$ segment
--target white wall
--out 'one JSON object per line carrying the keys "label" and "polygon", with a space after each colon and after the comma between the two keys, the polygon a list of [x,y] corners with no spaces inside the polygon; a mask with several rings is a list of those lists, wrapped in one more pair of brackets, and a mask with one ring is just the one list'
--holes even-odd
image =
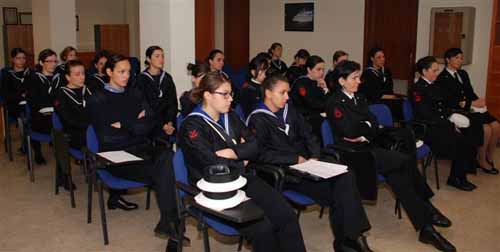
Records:
{"label": "white wall", "polygon": [[430,29],[431,8],[436,7],[476,7],[473,47],[473,53],[472,64],[468,65],[464,67],[468,72],[471,78],[472,84],[477,94],[483,97],[486,90],[488,61],[490,40],[491,25],[493,6],[493,0],[442,0],[438,1],[432,0],[419,0],[419,11],[417,41],[417,48],[416,53],[417,59],[424,56],[428,55],[429,51]]}
{"label": "white wall", "polygon": [[[0,0],[0,26],[3,26],[3,11],[1,11],[2,6],[3,7],[15,7],[18,9],[18,13],[21,12],[31,12],[31,0]],[[3,32],[0,32],[0,67],[3,67],[6,63],[4,60],[4,55],[3,36]]]}
{"label": "white wall", "polygon": [[215,21],[214,19],[215,25],[215,48],[219,49],[223,51],[224,51],[224,0],[215,0],[214,3],[215,7],[214,8]]}
{"label": "white wall", "polygon": [[279,42],[283,44],[284,50],[283,59],[288,65],[293,61],[293,57],[297,50],[303,48],[307,49],[312,54],[320,55],[329,65],[334,51],[339,49],[347,51],[350,55],[350,59],[361,62],[363,58],[364,14],[364,0],[335,1],[329,0],[315,0],[315,17],[314,32],[284,32],[284,2],[303,2],[305,1],[257,0],[250,0],[250,56],[253,57],[259,52],[267,50],[273,42]]}

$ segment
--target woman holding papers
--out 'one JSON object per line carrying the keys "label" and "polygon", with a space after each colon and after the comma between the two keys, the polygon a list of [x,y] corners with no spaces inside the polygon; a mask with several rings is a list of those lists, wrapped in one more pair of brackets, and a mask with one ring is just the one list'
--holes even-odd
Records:
{"label": "woman holding papers", "polygon": [[247,168],[248,160],[254,159],[258,153],[258,146],[255,138],[235,113],[230,111],[232,99],[232,90],[230,82],[219,72],[210,72],[202,79],[198,87],[194,88],[191,94],[193,99],[199,104],[184,120],[178,134],[179,145],[185,155],[190,180],[193,184],[202,178],[206,166],[221,164],[226,165],[233,171],[237,171],[248,180],[244,192],[263,210],[266,218],[261,221],[242,226],[240,230],[252,243],[253,251],[260,252],[274,251],[301,252],[306,251],[297,218],[293,210],[286,201],[279,193],[257,177]]}
{"label": "woman holding papers", "polygon": [[[280,75],[271,75],[262,84],[264,101],[258,104],[256,109],[250,114],[247,120],[248,127],[255,133],[258,140],[258,147],[259,153],[255,160],[257,164],[280,166],[287,168],[291,165],[304,163],[309,160],[333,160],[327,156],[320,156],[320,145],[311,129],[301,114],[296,111],[293,107],[288,105],[290,87],[286,78]],[[333,178],[316,182],[304,179],[298,183],[287,183],[285,186],[296,191],[303,193],[312,198],[322,205],[330,207],[330,222],[335,238],[334,247],[335,251],[361,251],[366,252],[371,251],[363,234],[371,227],[363,208],[354,177],[350,171]]]}
{"label": "woman holding papers", "polygon": [[[56,53],[50,49],[45,49],[40,52],[38,57],[39,63],[37,71],[31,73],[27,83],[27,99],[28,105],[31,111],[31,128],[33,131],[50,134],[52,126],[51,119],[51,115],[53,111],[53,104],[56,91],[61,86],[61,76],[54,71],[58,62]],[[41,144],[36,141],[32,141],[32,145],[34,150],[35,160],[36,164],[45,164],[46,162],[41,151]]]}
{"label": "woman holding papers", "polygon": [[126,89],[130,74],[131,66],[127,58],[121,55],[112,55],[106,63],[105,70],[111,81],[105,85],[103,90],[99,90],[92,95],[88,102],[88,110],[91,124],[94,128],[99,141],[99,151],[103,152],[110,151],[126,151],[143,159],[145,161],[124,165],[117,164],[105,168],[113,175],[119,177],[144,183],[151,185],[156,192],[156,196],[161,216],[160,220],[154,231],[158,236],[171,238],[171,240],[176,240],[178,236],[178,228],[179,221],[177,211],[174,187],[175,183],[172,166],[172,152],[166,149],[155,147],[150,143],[148,136],[154,125],[151,121],[154,117],[148,103],[134,93],[132,89]]}
{"label": "woman holding papers", "polygon": [[420,231],[419,241],[431,244],[441,251],[456,251],[455,247],[435,230],[433,226],[447,227],[451,226],[451,222],[430,202],[433,192],[426,183],[425,179],[421,176],[416,167],[415,140],[403,130],[396,133],[401,136],[401,142],[400,151],[390,150],[393,134],[385,134],[385,129],[380,129],[375,117],[369,112],[367,100],[363,96],[356,94],[360,82],[360,65],[352,61],[342,61],[337,67],[337,75],[335,79],[342,88],[331,96],[327,105],[327,112],[328,120],[333,129],[333,133],[336,143],[340,145],[373,154],[375,162],[371,162],[370,158],[357,157],[361,166],[352,168],[358,173],[363,173],[367,167],[377,167],[377,171],[385,177],[386,181],[402,204],[415,228]]}

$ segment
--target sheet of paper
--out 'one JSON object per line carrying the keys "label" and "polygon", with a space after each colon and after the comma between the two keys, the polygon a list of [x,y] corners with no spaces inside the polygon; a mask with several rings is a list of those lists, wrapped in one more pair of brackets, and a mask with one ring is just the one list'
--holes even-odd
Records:
{"label": "sheet of paper", "polygon": [[290,168],[309,173],[310,174],[326,179],[342,174],[346,172],[348,167],[344,165],[342,165],[331,163],[320,161],[310,160],[303,163],[290,166]]}
{"label": "sheet of paper", "polygon": [[125,151],[110,151],[108,152],[104,152],[96,153],[100,156],[114,163],[120,163],[138,161],[142,161],[143,159],[136,156]]}

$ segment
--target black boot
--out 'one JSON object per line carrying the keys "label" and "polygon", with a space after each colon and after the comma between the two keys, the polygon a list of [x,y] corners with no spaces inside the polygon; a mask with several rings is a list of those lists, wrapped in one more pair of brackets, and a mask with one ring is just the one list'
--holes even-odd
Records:
{"label": "black boot", "polygon": [[419,239],[422,243],[429,244],[433,245],[435,248],[441,251],[446,252],[456,252],[456,248],[438,232],[435,230],[433,226],[429,224],[423,227],[420,232]]}

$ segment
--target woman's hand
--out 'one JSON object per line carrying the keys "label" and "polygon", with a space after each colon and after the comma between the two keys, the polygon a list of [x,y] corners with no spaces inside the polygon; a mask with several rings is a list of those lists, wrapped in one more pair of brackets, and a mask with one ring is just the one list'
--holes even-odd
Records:
{"label": "woman's hand", "polygon": [[145,110],[143,110],[138,114],[137,119],[139,119],[144,118],[146,114],[145,115]]}
{"label": "woman's hand", "polygon": [[350,138],[344,137],[343,139],[346,141],[354,143],[358,143],[366,141],[366,140],[367,139],[362,136],[355,138]]}
{"label": "woman's hand", "polygon": [[237,160],[238,158],[237,154],[235,153],[233,149],[227,148],[215,152],[215,153],[218,157],[227,158],[225,159]]}
{"label": "woman's hand", "polygon": [[298,158],[298,164],[299,164],[303,163],[307,161],[307,159],[306,159],[302,156],[299,155]]}
{"label": "woman's hand", "polygon": [[399,98],[395,95],[390,94],[386,94],[381,97],[383,99],[387,99],[394,100],[392,99],[397,99]]}
{"label": "woman's hand", "polygon": [[111,123],[111,127],[119,129],[121,128],[121,123],[120,122],[116,122],[112,124]]}
{"label": "woman's hand", "polygon": [[168,135],[172,135],[174,133],[175,129],[175,127],[173,127],[173,123],[171,122],[169,122],[163,126],[163,128],[164,132]]}

